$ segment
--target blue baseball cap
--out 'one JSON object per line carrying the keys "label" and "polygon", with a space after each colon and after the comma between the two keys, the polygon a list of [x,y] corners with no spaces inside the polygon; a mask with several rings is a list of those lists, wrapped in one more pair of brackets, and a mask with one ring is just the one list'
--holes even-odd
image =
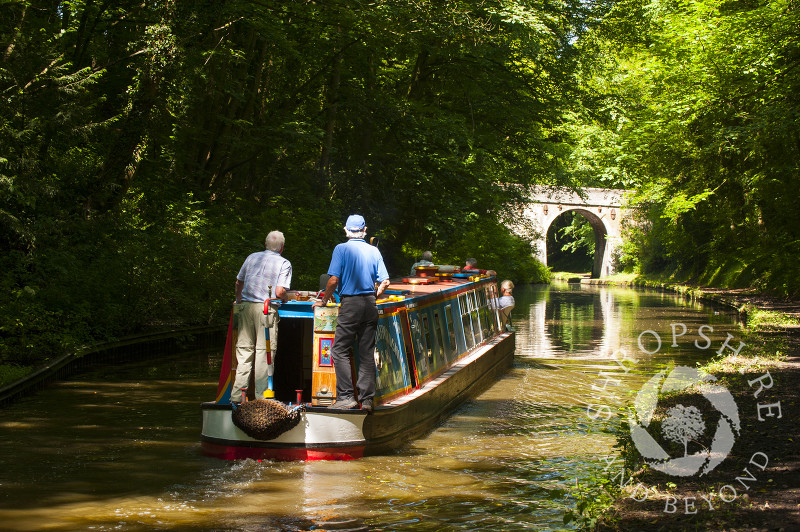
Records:
{"label": "blue baseball cap", "polygon": [[357,214],[353,214],[348,217],[345,227],[348,231],[355,232],[364,230],[365,226],[365,221],[362,216]]}

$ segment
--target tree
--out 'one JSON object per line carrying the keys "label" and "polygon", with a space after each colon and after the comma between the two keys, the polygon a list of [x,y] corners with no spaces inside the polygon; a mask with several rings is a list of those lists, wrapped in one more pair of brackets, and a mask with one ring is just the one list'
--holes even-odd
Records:
{"label": "tree", "polygon": [[548,265],[556,271],[566,271],[579,273],[592,272],[595,252],[595,231],[585,216],[575,211],[567,211],[554,220],[547,233]]}
{"label": "tree", "polygon": [[151,328],[215,322],[228,313],[231,281],[244,256],[256,248],[270,229],[284,229],[297,285],[315,287],[348,213],[361,212],[379,238],[389,269],[406,272],[417,249],[435,249],[448,257],[480,256],[482,263],[516,280],[540,280],[548,274],[530,255],[530,243],[512,235],[502,220],[522,197],[514,184],[570,183],[563,164],[569,149],[558,125],[577,100],[577,52],[571,41],[589,28],[587,4],[571,0],[555,4],[528,0],[502,1],[281,2],[270,0],[144,2],[8,0],[0,13],[0,250],[0,361],[26,363],[49,357],[87,342],[123,336]]}
{"label": "tree", "polygon": [[648,234],[638,240],[639,267],[644,271],[677,274],[700,282],[760,287],[786,295],[800,293],[800,267],[794,258],[800,251],[800,226],[792,221],[800,217],[800,203],[793,192],[798,174],[800,94],[800,53],[795,32],[799,14],[796,3],[785,0],[770,0],[758,3],[697,0],[680,3],[627,0],[617,3],[598,26],[578,44],[585,52],[586,114],[574,123],[574,129],[589,133],[572,157],[577,165],[594,153],[603,164],[579,166],[601,180],[617,180],[639,189],[635,202],[647,221]]}
{"label": "tree", "polygon": [[705,427],[701,412],[694,406],[685,407],[684,405],[678,405],[667,410],[667,415],[662,424],[662,432],[665,437],[670,440],[684,445],[684,456],[688,456],[688,442],[693,440],[704,433]]}

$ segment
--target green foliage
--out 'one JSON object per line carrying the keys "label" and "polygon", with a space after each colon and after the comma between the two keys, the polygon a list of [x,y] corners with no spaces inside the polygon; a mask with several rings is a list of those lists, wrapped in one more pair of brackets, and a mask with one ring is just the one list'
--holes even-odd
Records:
{"label": "green foliage", "polygon": [[5,364],[0,364],[0,388],[23,378],[31,372],[33,368],[21,366]]}
{"label": "green foliage", "polygon": [[[438,261],[460,264],[467,255],[517,283],[548,280],[550,272],[531,257],[530,245],[503,226],[523,201],[518,186],[538,183],[636,187],[638,215],[620,259],[627,269],[674,272],[708,281],[763,287],[787,294],[800,292],[798,202],[794,189],[798,168],[797,9],[785,0],[749,5],[703,0],[678,5],[627,0],[614,3],[463,2],[342,4],[233,0],[225,2],[73,2],[8,1],[0,14],[0,228],[0,358],[14,361],[41,360],[86,343],[154,328],[225,321],[237,270],[247,254],[259,250],[269,229],[284,230],[296,288],[316,288],[348,213],[363,213],[392,273],[404,274],[420,250],[433,249]],[[575,225],[576,247],[591,242],[584,227]]]}
{"label": "green foliage", "polygon": [[592,271],[595,249],[595,232],[591,225],[585,217],[575,211],[567,211],[555,219],[548,230],[547,238],[548,264],[552,269],[579,273]]}
{"label": "green foliage", "polygon": [[[613,456],[613,461],[606,461],[602,467],[599,463],[594,472],[581,480],[576,479],[575,485],[570,491],[570,495],[576,502],[574,507],[565,512],[563,520],[564,524],[575,524],[579,530],[594,530],[601,519],[604,525],[612,525],[614,517],[609,510],[623,494],[623,487],[630,484],[632,472],[640,467],[642,459],[630,436],[630,430],[627,416],[629,412],[624,412],[624,415],[619,415],[610,425],[610,432],[614,435],[616,442],[614,446],[619,456]],[[633,411],[633,406],[628,404],[626,410]]]}
{"label": "green foliage", "polygon": [[588,134],[572,157],[585,162],[593,153],[602,163],[589,172],[602,182],[615,182],[639,189],[632,205],[640,210],[639,227],[632,227],[628,245],[623,250],[623,264],[643,272],[677,272],[696,281],[735,286],[753,286],[786,295],[800,294],[800,266],[795,258],[800,250],[800,203],[795,192],[800,150],[798,131],[800,77],[796,27],[800,14],[793,3],[782,0],[748,4],[716,0],[694,0],[684,3],[627,1],[616,3],[600,25],[579,44],[586,53],[582,73],[587,89],[587,112],[571,126]]}
{"label": "green foliage", "polygon": [[571,524],[576,525],[579,530],[594,530],[599,520],[613,503],[620,492],[619,487],[606,475],[599,473],[588,477],[582,485],[576,478],[576,484],[570,491],[570,496],[576,500],[575,507],[566,511],[562,522],[566,525]]}
{"label": "green foliage", "polygon": [[496,270],[499,280],[510,279],[516,283],[545,283],[550,281],[551,275],[549,270],[533,257],[531,242],[511,233],[506,226],[495,219],[488,217],[478,218],[464,226],[462,231],[450,237],[434,249],[434,255],[438,262],[463,266],[466,258],[473,257],[477,259],[479,268]]}
{"label": "green foliage", "polygon": [[225,2],[73,2],[8,1],[2,5],[0,31],[0,197],[0,360],[26,363],[45,360],[88,343],[159,328],[225,321],[233,294],[234,277],[247,254],[263,249],[264,236],[272,229],[283,230],[287,239],[285,254],[294,265],[293,287],[316,288],[336,243],[343,241],[342,224],[349,213],[365,215],[371,235],[377,235],[391,273],[407,272],[407,249],[433,248],[451,263],[473,254],[503,276],[523,282],[547,280],[549,272],[531,258],[530,244],[512,235],[500,222],[522,200],[512,185],[569,181],[563,164],[569,150],[557,127],[562,114],[575,104],[577,56],[569,40],[587,29],[587,8],[573,1],[551,6],[527,2],[468,2],[343,4],[233,0]]}
{"label": "green foliage", "polygon": [[761,331],[778,330],[793,326],[800,325],[800,320],[796,317],[790,316],[778,311],[761,309],[749,306],[746,310],[746,324],[748,328],[754,331]]}

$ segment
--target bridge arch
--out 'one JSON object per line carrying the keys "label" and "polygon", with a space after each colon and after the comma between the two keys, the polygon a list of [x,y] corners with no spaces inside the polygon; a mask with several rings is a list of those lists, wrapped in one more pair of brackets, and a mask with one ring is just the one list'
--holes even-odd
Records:
{"label": "bridge arch", "polygon": [[536,234],[535,245],[537,259],[547,266],[546,234],[555,219],[566,212],[575,211],[586,218],[594,231],[595,239],[595,254],[593,266],[592,277],[605,277],[614,273],[614,256],[621,242],[621,228],[623,219],[628,215],[623,207],[625,198],[632,191],[615,189],[591,188],[580,189],[580,194],[571,189],[556,187],[534,187],[530,196],[530,202],[523,211],[523,215],[531,224]]}

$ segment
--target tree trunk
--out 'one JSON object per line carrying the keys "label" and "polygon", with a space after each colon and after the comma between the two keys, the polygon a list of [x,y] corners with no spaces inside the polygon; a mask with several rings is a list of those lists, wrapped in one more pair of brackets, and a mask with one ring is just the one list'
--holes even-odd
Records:
{"label": "tree trunk", "polygon": [[16,43],[22,32],[22,28],[24,23],[27,12],[28,5],[23,5],[18,26],[14,32],[14,34],[5,50],[3,55],[3,59],[6,60],[9,58],[15,47]]}
{"label": "tree trunk", "polygon": [[338,110],[339,90],[341,75],[341,53],[334,54],[330,82],[326,93],[327,115],[324,144],[320,159],[319,168],[321,174],[330,180],[331,150],[332,152],[335,124]]}
{"label": "tree trunk", "polygon": [[148,132],[150,116],[155,105],[158,89],[158,83],[151,74],[143,74],[138,92],[119,130],[119,134],[110,146],[95,183],[95,190],[88,195],[85,204],[85,215],[90,218],[92,211],[108,211],[122,199],[130,186],[147,147],[143,142]]}

